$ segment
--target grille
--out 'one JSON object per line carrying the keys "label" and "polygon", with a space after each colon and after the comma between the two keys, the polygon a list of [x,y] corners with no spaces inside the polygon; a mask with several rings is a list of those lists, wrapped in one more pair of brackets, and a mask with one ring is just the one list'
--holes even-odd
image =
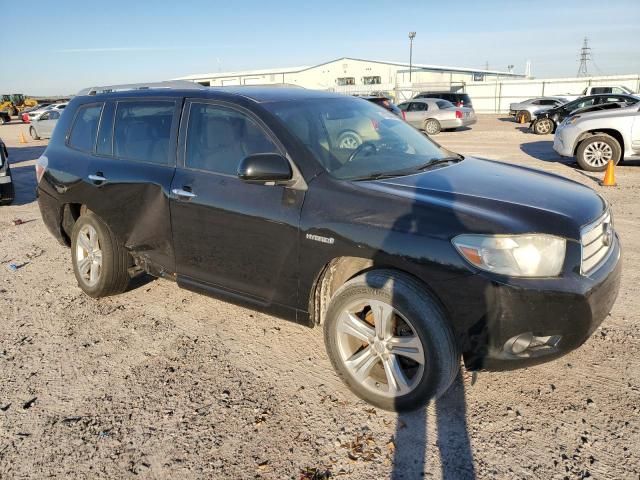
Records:
{"label": "grille", "polygon": [[581,269],[583,274],[587,274],[597,269],[606,257],[610,250],[614,239],[613,226],[611,212],[608,211],[595,221],[583,228],[581,232],[582,257],[581,262]]}

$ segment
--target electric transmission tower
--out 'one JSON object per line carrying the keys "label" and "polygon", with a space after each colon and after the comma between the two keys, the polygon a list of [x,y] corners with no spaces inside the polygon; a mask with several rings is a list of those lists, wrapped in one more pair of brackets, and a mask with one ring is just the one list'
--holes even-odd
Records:
{"label": "electric transmission tower", "polygon": [[579,77],[584,76],[588,76],[587,62],[591,59],[591,49],[588,45],[588,39],[586,36],[583,41],[583,44],[579,55],[580,63],[577,75]]}

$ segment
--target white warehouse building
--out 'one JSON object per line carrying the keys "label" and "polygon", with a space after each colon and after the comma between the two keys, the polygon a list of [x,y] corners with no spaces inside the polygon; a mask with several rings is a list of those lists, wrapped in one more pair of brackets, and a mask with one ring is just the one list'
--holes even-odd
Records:
{"label": "white warehouse building", "polygon": [[409,79],[409,63],[369,60],[344,57],[314,66],[242,71],[209,73],[185,76],[178,79],[192,81],[208,86],[257,85],[286,84],[300,86],[304,88],[337,91],[347,93],[365,93],[375,91],[392,92],[400,88],[435,88],[445,90],[464,90],[465,86],[478,82],[494,81],[498,79],[516,79],[525,77],[509,71],[500,71],[421,64],[413,64],[411,68],[411,83]]}

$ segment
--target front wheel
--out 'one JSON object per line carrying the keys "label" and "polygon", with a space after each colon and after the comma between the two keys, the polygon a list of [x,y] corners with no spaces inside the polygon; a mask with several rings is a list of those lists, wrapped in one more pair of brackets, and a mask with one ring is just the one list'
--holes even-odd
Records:
{"label": "front wheel", "polygon": [[29,129],[30,136],[35,140],[39,140],[40,138],[35,129],[32,125]]}
{"label": "front wheel", "polygon": [[131,264],[131,258],[127,251],[120,245],[108,227],[99,217],[92,213],[88,213],[79,217],[74,226],[71,235],[71,249],[74,272],[79,286],[89,296],[98,298],[121,293],[127,288],[130,278],[127,270]]}
{"label": "front wheel", "polygon": [[606,170],[608,163],[611,159],[615,165],[620,161],[622,152],[620,145],[616,139],[606,134],[601,134],[589,137],[582,141],[578,147],[576,157],[577,162],[582,169],[587,171],[600,172]]}
{"label": "front wheel", "polygon": [[444,393],[452,383],[459,369],[459,356],[453,332],[442,310],[420,284],[411,277],[401,273],[387,270],[378,270],[361,275],[349,281],[338,290],[330,301],[324,326],[324,335],[327,352],[338,375],[357,396],[376,406],[387,410],[408,411],[417,409],[427,404],[430,399]]}
{"label": "front wheel", "polygon": [[533,129],[534,133],[540,135],[544,135],[552,133],[554,129],[555,125],[551,119],[547,118],[537,120],[533,122]]}
{"label": "front wheel", "polygon": [[435,119],[429,119],[425,121],[423,129],[429,135],[437,135],[441,130],[441,125],[439,121]]}

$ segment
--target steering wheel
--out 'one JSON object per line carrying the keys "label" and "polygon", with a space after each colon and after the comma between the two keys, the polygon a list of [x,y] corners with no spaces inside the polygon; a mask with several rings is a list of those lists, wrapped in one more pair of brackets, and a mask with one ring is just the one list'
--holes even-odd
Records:
{"label": "steering wheel", "polygon": [[370,151],[377,152],[378,148],[373,141],[365,141],[356,148],[352,153],[347,160],[346,165],[354,160],[356,156],[365,151]]}

